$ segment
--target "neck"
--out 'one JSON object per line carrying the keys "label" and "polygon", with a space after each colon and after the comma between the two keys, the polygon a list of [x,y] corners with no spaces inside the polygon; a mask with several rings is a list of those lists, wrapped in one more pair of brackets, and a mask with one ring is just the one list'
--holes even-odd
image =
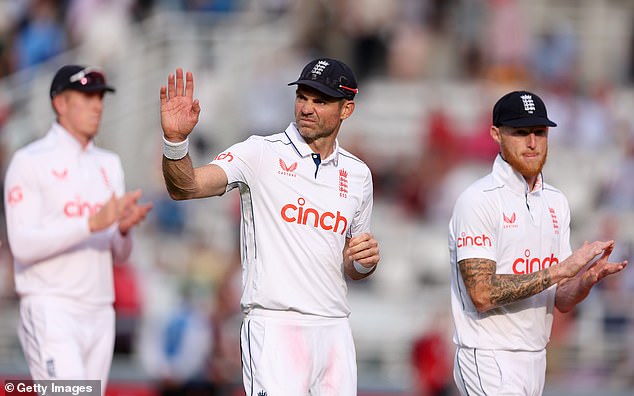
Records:
{"label": "neck", "polygon": [[335,140],[328,138],[319,138],[321,139],[307,140],[305,139],[307,143],[314,153],[318,153],[322,159],[326,158],[334,152],[335,144]]}
{"label": "neck", "polygon": [[86,149],[89,144],[92,140],[92,138],[77,132],[71,129],[62,123],[59,123],[65,131],[77,141],[83,149]]}

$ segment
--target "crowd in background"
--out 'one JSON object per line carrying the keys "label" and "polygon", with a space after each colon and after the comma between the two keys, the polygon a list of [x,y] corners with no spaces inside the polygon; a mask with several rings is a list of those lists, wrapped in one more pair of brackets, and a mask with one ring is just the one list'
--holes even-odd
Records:
{"label": "crowd in background", "polygon": [[[562,20],[536,27],[526,12],[526,2],[519,0],[259,0],[6,0],[0,3],[0,79],[19,74],[39,73],[37,67],[68,51],[82,46],[85,57],[106,66],[116,61],[125,42],[155,13],[161,10],[212,14],[223,19],[256,8],[258,21],[285,19],[295,37],[288,53],[323,54],[345,60],[358,74],[360,90],[376,81],[420,82],[450,80],[467,85],[480,81],[483,86],[528,87],[541,95],[558,127],[551,130],[552,170],[566,172],[559,175],[565,187],[578,194],[571,199],[575,231],[586,238],[616,238],[615,259],[634,257],[634,229],[623,225],[623,219],[634,213],[634,122],[625,89],[634,87],[634,7],[627,1],[606,2],[630,14],[617,49],[619,63],[605,58],[602,70],[584,68],[583,36],[571,21]],[[139,269],[136,263],[118,263],[115,268],[118,336],[116,346],[118,357],[133,356],[148,375],[156,379],[163,394],[225,392],[240,381],[240,354],[238,349],[240,266],[235,240],[238,236],[237,198],[223,207],[230,215],[224,231],[232,249],[226,249],[191,229],[199,208],[169,200],[158,182],[156,191],[150,191],[156,206],[136,248],[136,260],[151,256],[152,266]],[[421,117],[412,155],[396,158],[388,148],[349,138],[349,148],[367,162],[373,172],[377,207],[389,207],[404,221],[433,225],[443,233],[463,169],[489,167],[498,149],[489,136],[490,103],[472,103],[477,110],[464,121],[447,107],[434,106]],[[577,360],[575,375],[634,389],[634,313],[631,302],[634,295],[634,273],[630,268],[625,275],[605,283],[574,314],[557,316],[553,330],[551,375],[566,370],[566,360]],[[421,329],[420,338],[411,340],[412,387],[419,387],[420,394],[451,395],[449,365],[444,358],[451,354],[450,327]],[[12,292],[11,258],[5,242],[1,250],[0,310],[15,302]],[[591,343],[595,333],[607,340],[609,354],[598,367],[583,363],[589,349],[575,350],[579,338]],[[0,93],[0,131],[20,103],[11,102]],[[216,143],[201,136],[192,149],[202,155],[213,155]],[[253,111],[250,127],[267,125],[270,113]],[[599,332],[573,330],[583,320],[598,327]],[[11,148],[5,147],[0,155],[0,168],[4,171]],[[385,257],[381,271],[390,271],[389,257]],[[168,297],[163,289],[174,291]],[[423,278],[421,288],[429,286]]]}

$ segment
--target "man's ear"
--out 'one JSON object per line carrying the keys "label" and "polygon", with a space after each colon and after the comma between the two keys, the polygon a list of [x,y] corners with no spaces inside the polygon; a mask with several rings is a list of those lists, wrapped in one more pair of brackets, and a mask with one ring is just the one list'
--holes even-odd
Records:
{"label": "man's ear", "polygon": [[492,125],[490,129],[490,134],[493,139],[499,144],[501,143],[501,132],[499,127],[495,126]]}
{"label": "man's ear", "polygon": [[344,104],[341,114],[341,119],[343,120],[351,116],[354,111],[355,107],[355,102],[353,101],[347,100]]}
{"label": "man's ear", "polygon": [[65,102],[63,93],[59,93],[53,97],[51,104],[52,104],[53,109],[57,115],[59,115],[63,109],[64,105],[65,107]]}

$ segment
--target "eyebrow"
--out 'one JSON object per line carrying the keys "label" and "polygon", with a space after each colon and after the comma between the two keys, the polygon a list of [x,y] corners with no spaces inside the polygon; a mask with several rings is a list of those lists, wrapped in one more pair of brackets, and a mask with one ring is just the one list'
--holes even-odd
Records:
{"label": "eyebrow", "polygon": [[501,128],[504,133],[525,134],[535,133],[535,134],[547,132],[548,131],[548,127],[543,126],[521,127],[517,127],[517,128],[505,126]]}

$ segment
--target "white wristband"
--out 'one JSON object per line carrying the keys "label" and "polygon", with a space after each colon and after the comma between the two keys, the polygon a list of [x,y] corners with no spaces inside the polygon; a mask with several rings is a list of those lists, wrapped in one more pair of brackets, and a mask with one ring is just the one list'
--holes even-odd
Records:
{"label": "white wristband", "polygon": [[189,143],[188,138],[181,142],[176,143],[168,141],[163,135],[163,153],[166,158],[173,160],[179,160],[185,157],[188,153],[188,147]]}
{"label": "white wristband", "polygon": [[376,266],[376,264],[370,267],[366,267],[355,261],[353,261],[353,265],[355,270],[359,273],[362,274],[366,274],[372,271]]}

